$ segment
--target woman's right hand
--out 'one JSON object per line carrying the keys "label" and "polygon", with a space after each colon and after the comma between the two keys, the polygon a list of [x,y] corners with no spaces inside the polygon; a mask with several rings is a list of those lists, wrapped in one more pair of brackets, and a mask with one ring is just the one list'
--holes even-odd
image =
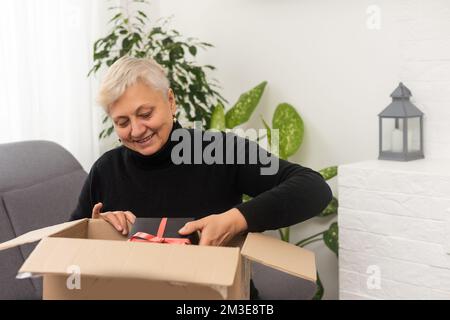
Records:
{"label": "woman's right hand", "polygon": [[121,234],[126,235],[129,233],[128,222],[134,224],[136,217],[132,212],[128,211],[120,211],[106,212],[102,213],[100,212],[103,206],[103,203],[97,203],[92,210],[92,219],[102,219],[108,222],[115,227],[117,231],[123,233]]}

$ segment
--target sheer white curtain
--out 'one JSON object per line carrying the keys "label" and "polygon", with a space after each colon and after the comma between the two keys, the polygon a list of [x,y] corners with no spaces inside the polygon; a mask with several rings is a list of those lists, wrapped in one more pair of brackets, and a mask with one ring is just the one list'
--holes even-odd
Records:
{"label": "sheer white curtain", "polygon": [[80,162],[87,171],[98,156],[99,111],[94,101],[97,85],[97,80],[86,77],[92,63],[92,43],[103,31],[107,6],[111,5],[111,1],[99,0],[1,0],[2,16],[0,20],[0,143],[41,139],[57,142],[70,151]]}

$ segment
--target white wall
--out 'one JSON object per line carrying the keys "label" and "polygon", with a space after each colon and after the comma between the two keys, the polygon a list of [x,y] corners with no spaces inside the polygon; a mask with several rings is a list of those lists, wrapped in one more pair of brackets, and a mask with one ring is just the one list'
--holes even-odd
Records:
{"label": "white wall", "polygon": [[[259,108],[250,122],[250,126],[261,127],[259,117],[261,113],[269,121],[278,103],[289,102],[295,106],[305,120],[306,134],[301,151],[290,160],[315,169],[357,161],[376,158],[378,149],[377,114],[391,102],[389,95],[402,80],[412,91],[416,105],[426,113],[425,128],[426,157],[449,157],[450,150],[450,79],[450,2],[443,0],[420,1],[416,0],[343,0],[339,1],[327,0],[199,0],[193,1],[165,0],[158,3],[161,17],[174,16],[172,25],[187,36],[194,36],[214,44],[215,48],[200,56],[201,61],[219,67],[214,76],[222,83],[224,96],[233,104],[241,93],[264,80],[269,83]],[[326,288],[325,299],[338,298],[337,279],[337,258],[321,243],[309,246],[316,251],[320,273]],[[294,240],[303,238],[325,228],[330,221],[315,219],[293,229]],[[370,5],[376,5],[381,15],[380,29],[369,29],[366,23],[374,16],[366,11]]]}

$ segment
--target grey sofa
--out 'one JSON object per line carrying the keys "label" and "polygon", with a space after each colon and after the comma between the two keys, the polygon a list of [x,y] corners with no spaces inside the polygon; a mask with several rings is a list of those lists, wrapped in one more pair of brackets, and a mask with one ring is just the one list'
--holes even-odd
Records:
{"label": "grey sofa", "polygon": [[[78,162],[70,153],[60,146],[54,143],[45,141],[29,141],[0,145],[0,243],[7,241],[29,231],[67,221],[71,212],[75,207],[78,197],[85,179],[87,175]],[[17,271],[37,244],[30,244],[0,252],[0,299],[41,299],[42,284],[40,279],[31,279],[19,280],[15,279]],[[317,287],[313,284],[258,264],[254,264],[252,277],[261,299],[311,299]]]}
{"label": "grey sofa", "polygon": [[[64,222],[69,219],[70,212],[75,206],[83,183],[87,175],[78,162],[69,152],[55,143],[43,141],[30,141],[0,145],[0,243],[32,230]],[[42,290],[41,279],[15,280],[17,271],[34,248],[36,244],[31,244],[0,252],[0,299],[40,299]]]}

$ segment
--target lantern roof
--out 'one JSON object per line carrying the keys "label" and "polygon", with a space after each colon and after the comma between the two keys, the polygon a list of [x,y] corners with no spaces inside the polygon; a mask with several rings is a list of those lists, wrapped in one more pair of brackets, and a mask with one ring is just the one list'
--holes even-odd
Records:
{"label": "lantern roof", "polygon": [[392,92],[391,96],[393,101],[378,115],[381,117],[389,117],[393,118],[402,117],[418,117],[423,115],[423,112],[421,111],[413,104],[409,100],[412,95],[410,90],[402,83],[400,82],[399,86]]}

